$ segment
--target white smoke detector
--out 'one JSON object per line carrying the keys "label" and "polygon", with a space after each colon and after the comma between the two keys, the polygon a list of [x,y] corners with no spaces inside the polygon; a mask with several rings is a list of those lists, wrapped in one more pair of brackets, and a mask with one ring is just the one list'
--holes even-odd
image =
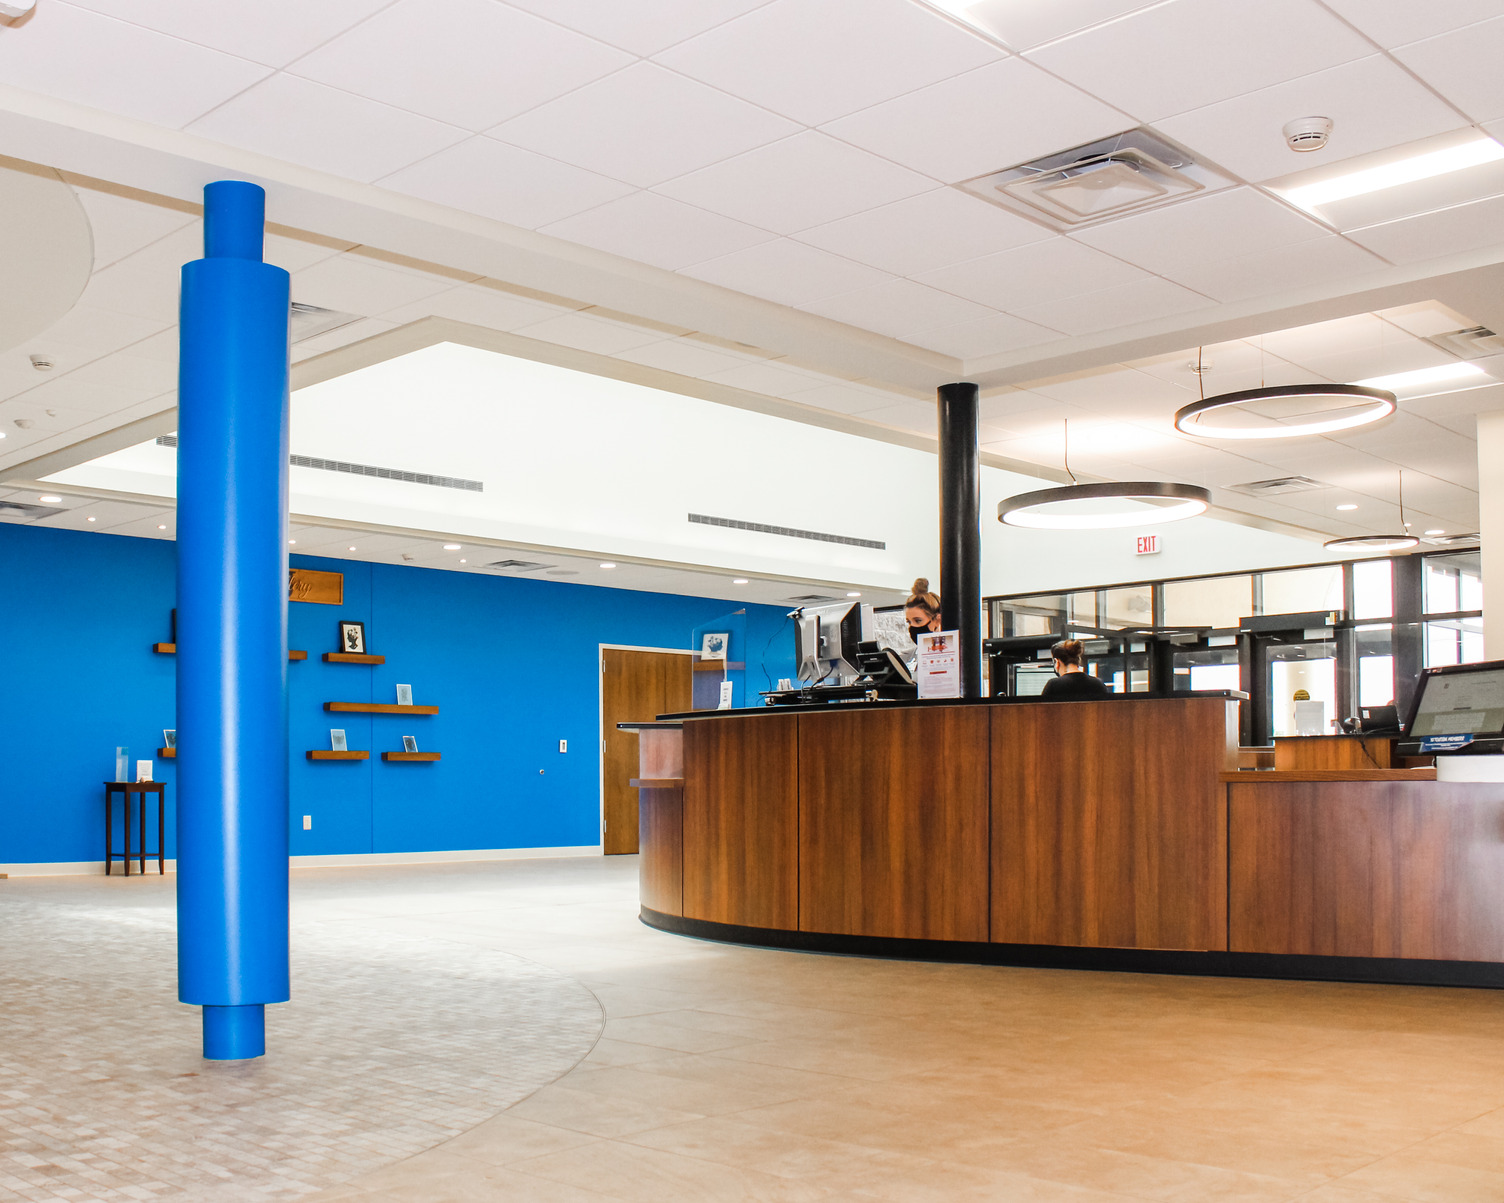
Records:
{"label": "white smoke detector", "polygon": [[1306,117],[1293,120],[1285,125],[1282,132],[1290,149],[1297,152],[1312,152],[1322,149],[1327,145],[1333,126],[1333,121],[1326,117]]}
{"label": "white smoke detector", "polygon": [[0,18],[7,18],[12,19],[24,16],[31,12],[35,6],[35,0],[0,0]]}
{"label": "white smoke detector", "polygon": [[55,361],[49,356],[44,354],[31,354],[29,358],[32,365],[37,371],[49,371],[53,369],[55,365]]}

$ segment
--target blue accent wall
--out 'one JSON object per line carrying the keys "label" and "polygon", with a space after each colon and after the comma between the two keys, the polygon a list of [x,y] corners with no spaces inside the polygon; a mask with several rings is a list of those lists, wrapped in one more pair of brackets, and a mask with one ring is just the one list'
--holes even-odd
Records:
{"label": "blue accent wall", "polygon": [[[308,661],[288,664],[291,765],[291,850],[294,855],[574,846],[599,844],[599,644],[688,649],[693,629],[741,607],[734,601],[294,556],[293,565],[343,572],[345,605],[290,603],[290,646],[308,650]],[[0,523],[0,608],[7,645],[0,667],[0,707],[13,740],[0,786],[0,863],[99,861],[103,856],[102,782],[114,775],[114,747],[127,744],[133,760],[155,757],[163,728],[174,728],[175,659],[151,652],[152,643],[168,641],[176,550],[171,542]],[[763,648],[770,679],[794,675],[791,632],[777,607],[746,606],[746,689],[764,689]],[[395,702],[396,683],[412,684],[415,703],[439,705],[437,716],[378,716],[326,713],[326,701]],[[336,650],[339,619],[365,622],[368,651],[387,657],[382,667],[322,663],[322,652]],[[327,747],[335,727],[345,728],[349,747],[372,752],[366,762],[310,762],[304,752]],[[403,734],[443,756],[439,763],[386,763],[379,752],[401,750]],[[154,773],[176,800],[174,762],[155,759]],[[173,807],[169,804],[167,854],[175,857]]]}

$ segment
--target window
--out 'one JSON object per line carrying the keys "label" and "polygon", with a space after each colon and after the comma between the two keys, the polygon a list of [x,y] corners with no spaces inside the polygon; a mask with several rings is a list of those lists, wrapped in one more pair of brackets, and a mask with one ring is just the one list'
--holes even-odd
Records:
{"label": "window", "polygon": [[1389,618],[1394,614],[1393,593],[1393,572],[1392,561],[1386,558],[1354,562],[1352,566],[1353,580],[1353,618],[1357,620],[1376,618]]}
{"label": "window", "polygon": [[1345,609],[1342,564],[1278,572],[1262,573],[1262,605],[1260,613],[1268,615],[1290,614]]}
{"label": "window", "polygon": [[1427,614],[1454,613],[1460,611],[1478,611],[1482,609],[1481,553],[1476,552],[1426,557],[1424,568],[1424,609]]}
{"label": "window", "polygon": [[1252,576],[1236,575],[1164,582],[1163,588],[1164,625],[1175,627],[1186,626],[1207,626],[1215,628],[1237,628],[1243,617],[1253,614]]}
{"label": "window", "polygon": [[1105,604],[1101,617],[1101,626],[1115,629],[1154,626],[1153,599],[1153,586],[1146,585],[1133,587],[1109,589],[1105,591]]}
{"label": "window", "polygon": [[1478,662],[1484,659],[1482,618],[1461,618],[1439,621],[1425,622],[1425,666],[1432,667]]}

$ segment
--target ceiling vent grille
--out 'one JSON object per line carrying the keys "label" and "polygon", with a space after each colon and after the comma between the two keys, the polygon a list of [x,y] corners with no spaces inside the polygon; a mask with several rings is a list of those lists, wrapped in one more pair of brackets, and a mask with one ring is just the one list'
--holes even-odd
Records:
{"label": "ceiling vent grille", "polygon": [[361,315],[346,313],[298,302],[291,302],[289,315],[290,341],[294,343],[349,325],[361,319]]}
{"label": "ceiling vent grille", "polygon": [[801,595],[783,599],[785,604],[807,605],[814,605],[830,603],[834,603],[842,599],[833,596],[821,595]]}
{"label": "ceiling vent grille", "polygon": [[[288,457],[291,466],[343,473],[465,491],[484,492],[483,482],[416,472],[293,454]],[[155,441],[158,446],[177,447],[179,442],[177,434],[158,436]]]}
{"label": "ceiling vent grille", "polygon": [[882,550],[886,550],[886,543],[881,541],[799,529],[692,513],[687,515],[688,522],[809,540]]}
{"label": "ceiling vent grille", "polygon": [[1328,488],[1326,484],[1304,476],[1290,476],[1285,477],[1226,486],[1232,491],[1255,497],[1286,495],[1313,491]]}
{"label": "ceiling vent grille", "polygon": [[963,182],[959,187],[983,199],[1061,229],[1114,219],[1172,202],[1229,181],[1196,162],[1188,152],[1143,129],[1136,129]]}
{"label": "ceiling vent grille", "polygon": [[1484,326],[1479,326],[1431,336],[1428,341],[1439,348],[1464,360],[1471,360],[1504,354],[1504,338]]}
{"label": "ceiling vent grille", "polygon": [[551,567],[540,562],[533,562],[515,559],[506,559],[488,564],[487,567],[499,570],[517,572],[533,572]]}
{"label": "ceiling vent grille", "polygon": [[1437,547],[1447,547],[1476,545],[1480,543],[1480,533],[1470,533],[1451,535],[1423,537],[1420,542]]}
{"label": "ceiling vent grille", "polygon": [[65,512],[65,507],[61,507],[14,502],[2,502],[0,506],[0,519],[19,519],[34,521]]}

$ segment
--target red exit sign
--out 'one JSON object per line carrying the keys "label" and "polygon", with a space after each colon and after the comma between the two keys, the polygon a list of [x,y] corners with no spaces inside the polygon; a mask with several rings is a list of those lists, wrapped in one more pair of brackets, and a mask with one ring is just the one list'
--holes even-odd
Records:
{"label": "red exit sign", "polygon": [[1157,554],[1160,552],[1159,537],[1156,533],[1151,535],[1141,535],[1136,537],[1136,554],[1141,555]]}

